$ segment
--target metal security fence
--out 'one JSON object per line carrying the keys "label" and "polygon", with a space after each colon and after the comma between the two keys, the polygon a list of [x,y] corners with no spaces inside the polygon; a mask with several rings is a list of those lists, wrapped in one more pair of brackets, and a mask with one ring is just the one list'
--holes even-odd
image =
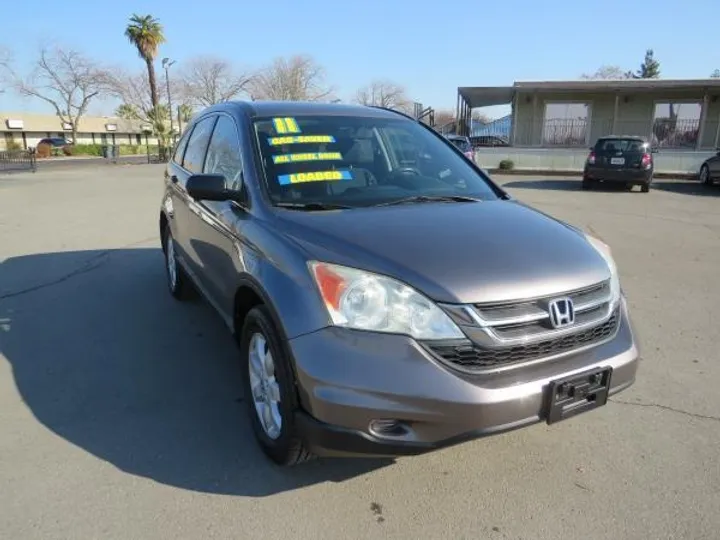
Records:
{"label": "metal security fence", "polygon": [[31,150],[8,150],[6,151],[0,151],[0,171],[30,171],[35,172],[37,169],[37,164],[35,152]]}
{"label": "metal security fence", "polygon": [[653,123],[652,130],[652,144],[660,148],[675,149],[695,149],[698,144],[698,140],[700,124],[700,119],[681,119],[669,117],[665,118],[656,118]]}

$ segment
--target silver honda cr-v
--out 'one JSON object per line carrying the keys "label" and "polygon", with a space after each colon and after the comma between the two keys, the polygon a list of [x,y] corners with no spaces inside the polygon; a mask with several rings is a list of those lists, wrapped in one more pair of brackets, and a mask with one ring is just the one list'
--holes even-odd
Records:
{"label": "silver honda cr-v", "polygon": [[207,108],[188,125],[167,167],[159,222],[170,292],[178,299],[198,290],[217,311],[237,338],[248,413],[254,434],[264,451],[278,463],[293,464],[313,455],[396,455],[417,453],[543,421],[553,423],[606,404],[608,396],[627,388],[635,380],[638,352],[615,264],[606,244],[513,199],[440,134],[406,116],[383,109],[332,104],[233,102]]}

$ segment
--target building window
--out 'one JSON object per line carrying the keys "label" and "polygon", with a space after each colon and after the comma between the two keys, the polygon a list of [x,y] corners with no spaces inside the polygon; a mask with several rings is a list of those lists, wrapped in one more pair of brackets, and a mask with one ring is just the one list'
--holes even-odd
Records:
{"label": "building window", "polygon": [[588,144],[589,119],[590,103],[568,102],[566,103],[545,103],[544,122],[542,128],[542,144],[549,146],[564,146],[568,147],[579,146],[584,146]]}
{"label": "building window", "polygon": [[702,106],[698,100],[697,102],[659,102],[655,104],[652,129],[652,142],[654,146],[665,148],[693,148],[697,146]]}

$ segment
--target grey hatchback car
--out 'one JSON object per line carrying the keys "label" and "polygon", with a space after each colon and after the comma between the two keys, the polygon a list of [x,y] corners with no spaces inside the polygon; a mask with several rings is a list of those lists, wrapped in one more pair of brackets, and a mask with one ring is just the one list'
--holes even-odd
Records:
{"label": "grey hatchback car", "polygon": [[281,102],[230,102],[207,108],[188,125],[167,165],[159,221],[169,293],[180,300],[198,292],[216,309],[238,342],[246,407],[254,434],[263,451],[278,464],[292,465],[315,455],[327,456],[416,454],[540,422],[551,424],[606,404],[608,396],[629,387],[636,379],[638,348],[610,249],[603,242],[513,199],[440,134],[406,115],[379,108],[333,104]]}

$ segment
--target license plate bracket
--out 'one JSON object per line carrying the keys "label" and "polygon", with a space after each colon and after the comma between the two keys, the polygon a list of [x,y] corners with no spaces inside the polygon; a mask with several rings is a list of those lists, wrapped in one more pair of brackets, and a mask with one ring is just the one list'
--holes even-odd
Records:
{"label": "license plate bracket", "polygon": [[595,369],[553,381],[549,384],[547,392],[547,415],[546,420],[547,424],[552,424],[579,414],[605,405],[608,399],[612,370],[611,366],[605,368]]}
{"label": "license plate bracket", "polygon": [[624,165],[625,163],[625,158],[621,157],[614,157],[610,159],[611,166],[612,165]]}

